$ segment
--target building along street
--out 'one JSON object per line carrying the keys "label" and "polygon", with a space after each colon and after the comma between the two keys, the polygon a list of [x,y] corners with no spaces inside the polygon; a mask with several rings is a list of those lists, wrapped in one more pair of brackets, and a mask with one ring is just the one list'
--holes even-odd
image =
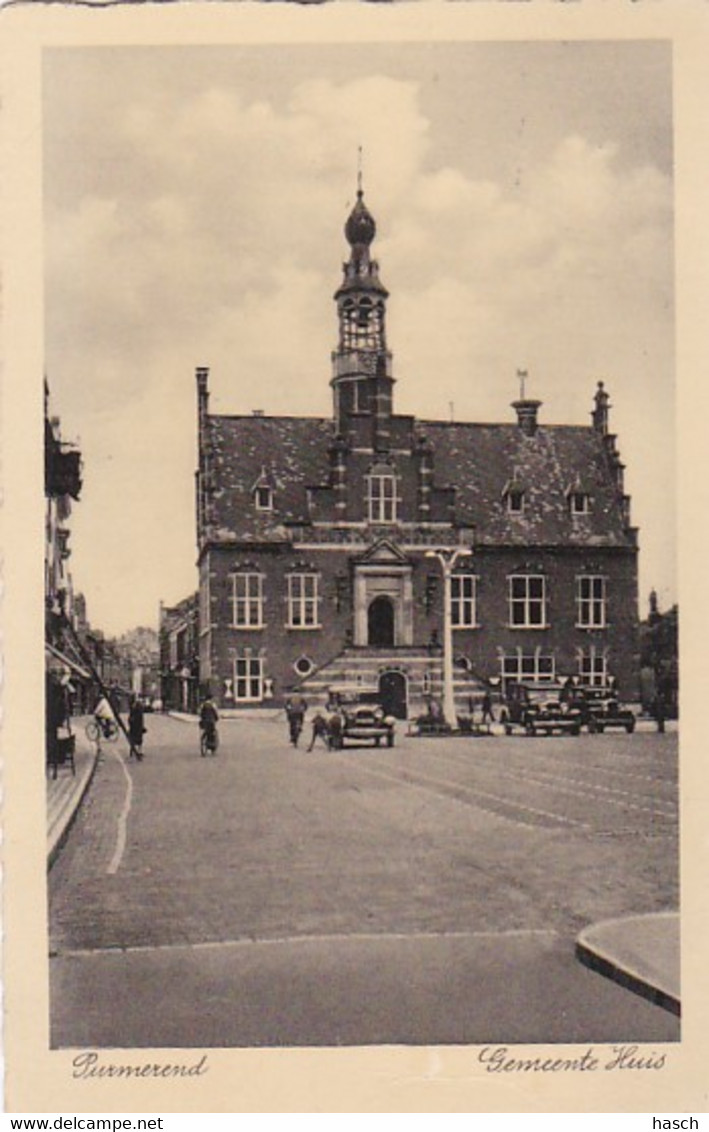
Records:
{"label": "building along street", "polygon": [[288,745],[285,719],[222,721],[217,757],[200,758],[197,724],[149,714],[144,763],[128,762],[123,742],[105,746],[89,792],[49,877],[52,1035],[53,1047],[111,1047],[533,1042],[659,1042],[679,1039],[678,1018],[580,964],[573,951],[577,935],[591,922],[678,907],[677,735],[648,733],[549,738],[508,737],[421,739],[398,734],[394,749],[307,750],[308,727],[296,752]]}

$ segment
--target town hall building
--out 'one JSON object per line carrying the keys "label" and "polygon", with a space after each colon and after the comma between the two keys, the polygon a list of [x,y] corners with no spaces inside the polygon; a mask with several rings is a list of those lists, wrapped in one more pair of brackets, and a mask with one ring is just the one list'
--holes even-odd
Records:
{"label": "town hall building", "polygon": [[456,705],[463,711],[481,690],[515,680],[553,681],[575,676],[586,684],[603,685],[615,677],[622,695],[635,696],[638,682],[637,537],[624,488],[624,470],[610,426],[608,393],[598,381],[589,426],[549,425],[539,419],[540,402],[521,395],[510,422],[495,424],[424,420],[394,412],[394,362],[386,337],[387,293],[371,250],[377,227],[360,191],[344,229],[350,252],[335,297],[339,335],[332,357],[332,413],[328,418],[213,414],[209,412],[208,369],[197,369],[198,422],[197,523],[199,578],[199,680],[223,710],[280,705],[298,687],[310,703],[323,703],[332,684],[352,683],[379,688],[390,710],[403,719],[442,695],[447,645]]}

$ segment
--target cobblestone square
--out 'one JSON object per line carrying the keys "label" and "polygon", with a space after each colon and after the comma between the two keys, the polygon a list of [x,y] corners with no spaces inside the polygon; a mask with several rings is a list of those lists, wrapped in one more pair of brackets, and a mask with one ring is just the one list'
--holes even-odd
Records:
{"label": "cobblestone square", "polygon": [[[306,943],[325,958],[337,991],[338,952],[350,956],[341,973],[366,960],[351,957],[353,941],[369,940],[387,952],[376,979],[384,979],[387,995],[406,993],[407,975],[427,941],[469,940],[493,962],[517,938],[514,976],[519,1015],[531,1018],[545,996],[555,993],[535,976],[532,1008],[524,1004],[524,962],[517,944],[552,950],[599,1001],[610,995],[604,979],[584,970],[573,957],[574,938],[589,923],[625,915],[676,909],[678,900],[676,735],[639,734],[534,739],[499,736],[426,740],[400,735],[393,750],[358,748],[336,753],[290,748],[283,721],[224,721],[218,757],[200,759],[195,724],[155,716],[150,719],[144,764],[124,764],[119,746],[105,752],[70,838],[49,876],[55,1039],[62,1045],[98,1006],[67,973],[90,961],[98,986],[118,950],[131,955],[130,963],[167,963],[171,950],[200,979],[213,963],[246,944],[264,945],[248,961],[259,966],[267,943],[277,943],[282,961],[281,977],[270,982],[286,996],[293,949]],[[677,1021],[618,987],[613,996],[648,1017],[666,1037],[674,1033]],[[126,1044],[140,1044],[140,1008],[127,1008]],[[110,874],[121,813],[126,819],[126,845],[117,870]],[[120,1045],[121,1011],[116,1011],[107,1038]],[[422,1040],[436,1040],[424,1018],[418,1019]],[[220,975],[227,994],[234,993],[227,969]],[[177,996],[189,1006],[189,978]],[[300,1043],[309,1041],[306,1009]],[[131,780],[131,808],[126,812],[128,775]],[[397,973],[397,951],[408,958]],[[462,976],[454,963],[453,983]]]}

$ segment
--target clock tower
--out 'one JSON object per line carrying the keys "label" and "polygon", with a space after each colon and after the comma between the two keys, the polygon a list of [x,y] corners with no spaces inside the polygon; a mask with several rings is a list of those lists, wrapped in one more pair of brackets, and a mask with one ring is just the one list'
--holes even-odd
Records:
{"label": "clock tower", "polygon": [[360,183],[356,202],[345,224],[345,235],[350,247],[350,258],[343,266],[343,280],[334,297],[337,305],[339,328],[339,347],[332,353],[333,373],[331,382],[334,398],[334,414],[337,433],[346,441],[364,442],[375,452],[386,452],[389,447],[393,378],[391,372],[392,357],[386,346],[386,301],[389,293],[380,281],[378,263],[371,257],[370,248],[376,233],[376,224],[364,201]]}

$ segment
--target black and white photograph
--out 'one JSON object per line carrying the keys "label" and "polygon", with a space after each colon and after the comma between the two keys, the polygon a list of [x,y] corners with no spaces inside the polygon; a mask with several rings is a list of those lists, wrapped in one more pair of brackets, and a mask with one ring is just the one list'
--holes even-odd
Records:
{"label": "black and white photograph", "polygon": [[[47,748],[52,845],[49,904],[52,1045],[104,1047],[663,1042],[680,1038],[677,759],[678,681],[674,517],[671,56],[666,42],[299,47],[49,50],[44,59],[47,463]],[[84,797],[66,838],[62,824],[80,791]]]}
{"label": "black and white photograph", "polygon": [[479,1078],[616,1075],[657,1081],[684,1039],[680,914],[680,715],[678,505],[676,62],[669,37],[436,38],[372,36],[355,39],[52,43],[41,50],[41,251],[43,347],[31,443],[43,445],[44,732],[47,1043],[76,1082],[138,1072],[146,1057],[196,1081],[222,1051],[459,1050]]}

